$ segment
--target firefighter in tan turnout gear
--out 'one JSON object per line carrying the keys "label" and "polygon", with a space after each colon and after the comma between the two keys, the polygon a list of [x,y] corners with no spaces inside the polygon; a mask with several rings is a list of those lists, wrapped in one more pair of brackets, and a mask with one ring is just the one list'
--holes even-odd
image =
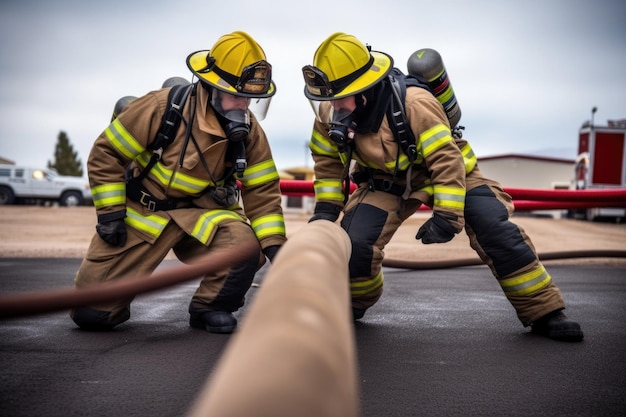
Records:
{"label": "firefighter in tan turnout gear", "polygon": [[[465,227],[471,246],[490,268],[524,326],[531,326],[532,331],[559,340],[578,341],[584,338],[580,326],[563,315],[564,303],[561,293],[538,258],[530,240],[523,230],[508,219],[513,211],[512,201],[499,184],[482,176],[471,148],[458,132],[452,133],[445,109],[429,90],[417,87],[407,87],[404,105],[407,123],[415,138],[416,156],[412,162],[396,141],[387,111],[392,101],[394,77],[405,76],[393,67],[393,58],[384,53],[372,51],[355,37],[344,33],[335,33],[326,39],[315,52],[313,65],[304,66],[305,93],[316,115],[310,146],[314,161],[316,206],[311,222],[320,219],[336,221],[342,212],[341,225],[351,237],[352,253],[349,265],[353,315],[356,321],[379,300],[383,291],[383,250],[401,224],[423,204],[433,207],[433,215],[417,232],[416,238],[426,244],[448,242]],[[351,181],[348,173],[352,162],[351,180],[359,186],[349,198],[345,190]]]}
{"label": "firefighter in tan turnout gear", "polygon": [[[187,262],[213,251],[233,247],[252,241],[259,248],[254,255],[221,272],[204,276],[189,305],[190,325],[210,332],[229,333],[236,328],[237,320],[232,313],[241,307],[256,272],[265,261],[262,253],[271,260],[286,239],[278,175],[267,138],[257,120],[262,120],[276,88],[271,78],[271,67],[262,48],[245,32],[234,32],[221,37],[211,49],[191,53],[186,62],[197,81],[186,87],[188,96],[180,108],[181,123],[170,144],[157,156],[151,149],[167,107],[170,88],[154,91],[131,101],[95,141],[88,160],[88,172],[98,219],[97,232],[75,277],[75,286],[80,288],[154,270],[172,249],[180,261]],[[82,329],[107,330],[129,319],[131,299],[73,309],[69,315]],[[239,193],[246,212],[239,203]]]}

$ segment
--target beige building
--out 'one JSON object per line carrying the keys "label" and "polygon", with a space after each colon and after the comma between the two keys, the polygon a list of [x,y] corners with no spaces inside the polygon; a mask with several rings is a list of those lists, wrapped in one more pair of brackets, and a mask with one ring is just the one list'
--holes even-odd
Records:
{"label": "beige building", "polygon": [[[549,189],[573,189],[575,160],[516,154],[504,154],[495,156],[478,157],[478,166],[485,176],[499,182],[506,188]],[[550,211],[536,211],[532,213],[539,215],[548,215],[559,218],[566,213],[564,211],[554,210]]]}
{"label": "beige building", "polygon": [[488,177],[498,181],[505,187],[518,188],[547,189],[570,189],[574,179],[574,160],[553,158],[518,154],[504,154],[495,156],[479,157],[478,164],[481,171]]}

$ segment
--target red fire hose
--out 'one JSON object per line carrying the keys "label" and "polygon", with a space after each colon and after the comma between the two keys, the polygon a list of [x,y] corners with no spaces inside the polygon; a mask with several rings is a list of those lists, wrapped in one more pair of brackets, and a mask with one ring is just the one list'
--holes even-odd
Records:
{"label": "red fire hose", "polygon": [[[156,272],[150,276],[136,277],[81,290],[67,289],[0,296],[0,319],[38,314],[62,310],[131,296],[160,289],[199,277],[207,273],[235,263],[239,259],[252,253],[253,248],[240,246],[235,250],[217,252],[207,256],[199,262],[192,265],[185,265]],[[602,190],[541,190],[510,188],[504,188],[513,198],[516,210],[541,210],[602,207],[626,207],[626,189]],[[418,270],[460,267],[484,264],[479,258],[436,261],[414,261],[386,259],[382,262],[384,267]],[[615,257],[626,258],[626,250],[587,250],[546,253],[538,255],[540,260],[600,257]],[[313,181],[281,180],[281,190],[284,195],[313,196]],[[422,210],[430,210],[424,205]]]}
{"label": "red fire hose", "polygon": [[[514,201],[515,209],[519,211],[574,209],[604,207],[626,207],[626,189],[580,190],[544,190],[538,189],[504,188],[506,192],[510,194]],[[288,196],[314,196],[313,181],[297,180],[280,180],[281,192]],[[419,210],[430,210],[428,206],[422,205]],[[351,193],[356,189],[356,185],[351,183]]]}

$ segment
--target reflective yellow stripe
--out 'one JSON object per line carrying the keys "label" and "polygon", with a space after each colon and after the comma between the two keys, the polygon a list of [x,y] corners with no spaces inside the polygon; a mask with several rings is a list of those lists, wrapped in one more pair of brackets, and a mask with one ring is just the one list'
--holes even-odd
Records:
{"label": "reflective yellow stripe", "polygon": [[426,185],[426,186],[416,191],[420,192],[424,192],[428,194],[429,196],[433,196],[434,194],[434,190],[432,185]]}
{"label": "reflective yellow stripe", "polygon": [[449,128],[443,124],[439,124],[421,133],[419,139],[420,147],[424,156],[428,156],[441,147],[452,140],[451,134]]}
{"label": "reflective yellow stripe", "polygon": [[[169,184],[170,188],[183,191],[192,195],[198,194],[199,193],[209,186],[213,186],[215,185],[212,181],[198,178],[187,175],[180,172],[175,172],[174,177],[171,183]],[[166,172],[163,166],[159,163],[156,171],[161,173]],[[171,171],[168,171],[167,173],[171,176]],[[167,183],[163,183],[164,185]]]}
{"label": "reflective yellow stripe", "polygon": [[96,209],[98,209],[107,206],[122,205],[126,205],[126,187],[125,183],[122,182],[118,183],[112,183],[95,186],[91,188],[91,192],[93,199],[93,203]]}
{"label": "reflective yellow stripe", "polygon": [[[360,158],[357,154],[353,154],[352,157],[359,165],[370,168],[380,170],[385,170],[388,172],[394,172],[396,167],[396,161],[394,160],[386,162],[384,167],[381,167],[377,164],[372,161],[367,161]],[[397,161],[398,169],[400,172],[409,168],[410,161],[407,155],[401,152]],[[346,166],[346,163],[342,157],[342,161]],[[415,164],[418,164],[418,161],[415,161]],[[345,154],[340,154],[341,157]],[[423,161],[423,158],[420,160]]]}
{"label": "reflective yellow stripe", "polygon": [[270,159],[254,165],[248,166],[245,170],[242,178],[240,179],[243,185],[247,187],[268,183],[279,179],[279,175],[275,165],[274,161]]}
{"label": "reflective yellow stripe", "polygon": [[[399,156],[397,163],[399,171],[400,170],[402,171],[407,170],[410,164],[410,161],[408,157],[405,153],[402,152]],[[387,163],[387,168],[391,170],[395,169],[395,161],[392,161],[392,163]]]}
{"label": "reflective yellow stripe", "polygon": [[169,223],[169,219],[153,214],[145,216],[130,207],[127,206],[125,222],[130,226],[138,230],[146,233],[154,237],[159,237],[165,227]]}
{"label": "reflective yellow stripe", "polygon": [[121,123],[119,119],[115,119],[105,130],[105,135],[109,140],[118,152],[130,159],[136,158],[141,152],[145,151],[145,149],[126,129]]}
{"label": "reflective yellow stripe", "polygon": [[361,159],[357,154],[353,154],[352,156],[355,161],[361,166],[367,167],[368,166],[368,162]]}
{"label": "reflective yellow stripe", "polygon": [[350,285],[351,293],[353,296],[358,295],[362,295],[370,293],[374,291],[378,288],[383,285],[384,279],[382,268],[379,273],[375,277],[365,281],[351,282]]}
{"label": "reflective yellow stripe", "polygon": [[227,210],[211,210],[203,213],[197,221],[192,232],[192,236],[194,237],[205,245],[215,229],[222,221],[230,219],[244,221],[237,213]]}
{"label": "reflective yellow stripe", "polygon": [[433,188],[434,192],[434,205],[440,207],[445,208],[462,210],[464,209],[465,195],[465,189],[461,188],[442,186],[436,184]]}
{"label": "reflective yellow stripe", "polygon": [[499,280],[501,286],[506,296],[522,296],[529,295],[545,287],[551,283],[551,277],[541,264],[539,267],[526,273],[510,278]]}
{"label": "reflective yellow stripe", "polygon": [[468,142],[463,148],[461,151],[464,159],[466,174],[470,173],[475,167],[477,162],[477,158],[473,150],[469,144]]}
{"label": "reflective yellow stripe", "polygon": [[256,235],[259,240],[270,235],[279,235],[286,236],[286,231],[285,224],[283,216],[279,214],[272,214],[270,215],[265,215],[251,221],[251,225]]}
{"label": "reflective yellow stripe", "polygon": [[337,157],[339,154],[336,144],[316,130],[313,130],[311,139],[309,145],[310,150],[315,154],[320,155],[324,155],[328,156]]}
{"label": "reflective yellow stripe", "polygon": [[333,179],[331,180],[328,179],[324,180],[314,180],[314,188],[316,200],[326,200],[339,201],[343,202],[344,197],[343,195],[342,184],[340,179]]}
{"label": "reflective yellow stripe", "polygon": [[[150,171],[149,175],[156,180],[165,188],[169,188],[179,190],[191,195],[197,195],[209,186],[214,186],[215,184],[211,181],[187,175],[180,172],[165,168],[165,167],[161,162],[157,162]],[[145,168],[149,161],[151,156],[150,152],[144,152],[137,157],[136,160],[139,164],[141,166]]]}

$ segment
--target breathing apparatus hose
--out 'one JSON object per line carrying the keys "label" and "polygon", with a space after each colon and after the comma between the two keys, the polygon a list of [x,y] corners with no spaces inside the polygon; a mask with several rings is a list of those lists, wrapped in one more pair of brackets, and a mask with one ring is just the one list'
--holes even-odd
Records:
{"label": "breathing apparatus hose", "polygon": [[[194,264],[178,266],[157,271],[148,276],[140,276],[78,290],[74,289],[62,289],[0,296],[0,320],[10,318],[48,313],[128,297],[161,289],[197,278],[208,273],[236,263],[236,261],[252,254],[254,244],[227,250],[220,251],[207,255]],[[485,264],[479,258],[464,258],[464,259],[433,261],[416,261],[396,259],[383,259],[383,267],[412,270],[421,270],[442,269],[481,265]],[[588,258],[626,258],[626,250],[579,250],[544,253],[537,255],[541,261],[563,259]]]}

